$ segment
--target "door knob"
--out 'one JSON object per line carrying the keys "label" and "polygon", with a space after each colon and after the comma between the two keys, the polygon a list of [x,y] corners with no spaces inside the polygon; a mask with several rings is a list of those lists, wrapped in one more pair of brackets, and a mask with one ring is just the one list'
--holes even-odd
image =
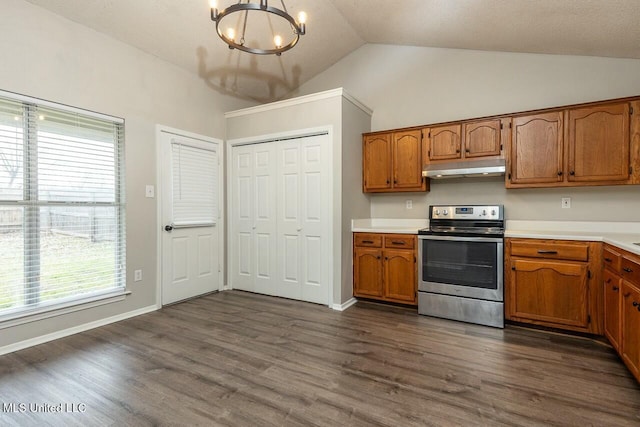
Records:
{"label": "door knob", "polygon": [[173,226],[171,225],[166,225],[164,228],[165,231],[170,232],[173,230]]}

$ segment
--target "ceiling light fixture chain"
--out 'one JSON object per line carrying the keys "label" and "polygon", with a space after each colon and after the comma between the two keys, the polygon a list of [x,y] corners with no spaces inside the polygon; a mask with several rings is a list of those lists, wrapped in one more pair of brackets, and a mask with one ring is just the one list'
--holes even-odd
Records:
{"label": "ceiling light fixture chain", "polygon": [[[253,3],[249,0],[244,3],[240,0],[235,4],[233,4],[221,10],[218,9],[218,0],[211,0],[211,19],[216,23],[216,31],[219,37],[227,44],[230,49],[236,49],[253,54],[264,55],[274,54],[278,56],[294,47],[298,42],[301,36],[306,34],[306,21],[307,17],[304,12],[300,12],[297,21],[289,14],[285,5],[284,0],[280,0],[282,5],[282,9],[268,5],[268,0],[259,0],[259,3]],[[275,15],[287,21],[290,25],[293,31],[293,38],[288,44],[283,44],[283,40],[280,35],[273,33],[272,38],[274,47],[269,49],[245,45],[245,38],[249,11],[263,12]],[[244,20],[240,39],[236,43],[236,29],[233,27],[229,27],[223,33],[220,23],[226,17],[234,13],[240,13],[244,12]]]}

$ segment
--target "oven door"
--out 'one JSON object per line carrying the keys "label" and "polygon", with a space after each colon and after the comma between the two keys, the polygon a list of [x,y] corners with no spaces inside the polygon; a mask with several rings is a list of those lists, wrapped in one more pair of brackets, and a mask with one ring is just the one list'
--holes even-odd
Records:
{"label": "oven door", "polygon": [[419,291],[502,302],[504,300],[503,275],[503,238],[424,235],[419,235]]}

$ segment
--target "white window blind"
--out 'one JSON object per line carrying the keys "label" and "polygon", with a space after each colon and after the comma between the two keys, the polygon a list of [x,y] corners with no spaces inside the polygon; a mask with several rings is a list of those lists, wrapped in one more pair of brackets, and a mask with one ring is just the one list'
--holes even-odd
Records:
{"label": "white window blind", "polygon": [[183,143],[178,140],[172,140],[172,213],[174,226],[189,226],[212,225],[217,222],[217,199],[218,159],[216,150],[197,147]]}
{"label": "white window blind", "polygon": [[0,320],[26,314],[31,311],[122,291],[125,286],[125,261],[123,171],[123,121],[63,107],[44,106],[21,97],[20,102],[0,95],[0,260]]}

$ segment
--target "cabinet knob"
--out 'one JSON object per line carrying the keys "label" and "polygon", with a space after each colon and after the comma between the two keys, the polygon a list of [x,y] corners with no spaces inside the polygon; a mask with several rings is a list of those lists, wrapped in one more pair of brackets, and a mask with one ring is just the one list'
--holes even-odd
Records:
{"label": "cabinet knob", "polygon": [[638,307],[640,305],[637,301],[633,301],[632,304],[633,307]]}
{"label": "cabinet knob", "polygon": [[575,171],[570,171],[570,175],[573,176],[575,175]]}
{"label": "cabinet knob", "polygon": [[390,184],[390,180],[388,178],[386,181],[386,184]]}
{"label": "cabinet knob", "polygon": [[609,278],[604,282],[608,283],[611,283],[611,280],[613,279]]}
{"label": "cabinet knob", "polygon": [[626,267],[622,269],[626,272],[629,273],[633,272],[633,270],[627,267]]}
{"label": "cabinet knob", "polygon": [[381,256],[377,256],[377,259],[381,259]]}
{"label": "cabinet knob", "polygon": [[457,148],[456,153],[460,153],[460,150],[458,149]]}
{"label": "cabinet knob", "polygon": [[612,262],[612,259],[607,257],[606,257],[603,259],[607,262]]}
{"label": "cabinet knob", "polygon": [[615,286],[611,289],[616,292],[619,290],[619,287]]}
{"label": "cabinet knob", "polygon": [[468,149],[465,150],[466,153],[470,153],[470,150]]}
{"label": "cabinet knob", "polygon": [[562,171],[558,171],[557,174],[558,176],[562,176],[563,174],[563,172]]}

